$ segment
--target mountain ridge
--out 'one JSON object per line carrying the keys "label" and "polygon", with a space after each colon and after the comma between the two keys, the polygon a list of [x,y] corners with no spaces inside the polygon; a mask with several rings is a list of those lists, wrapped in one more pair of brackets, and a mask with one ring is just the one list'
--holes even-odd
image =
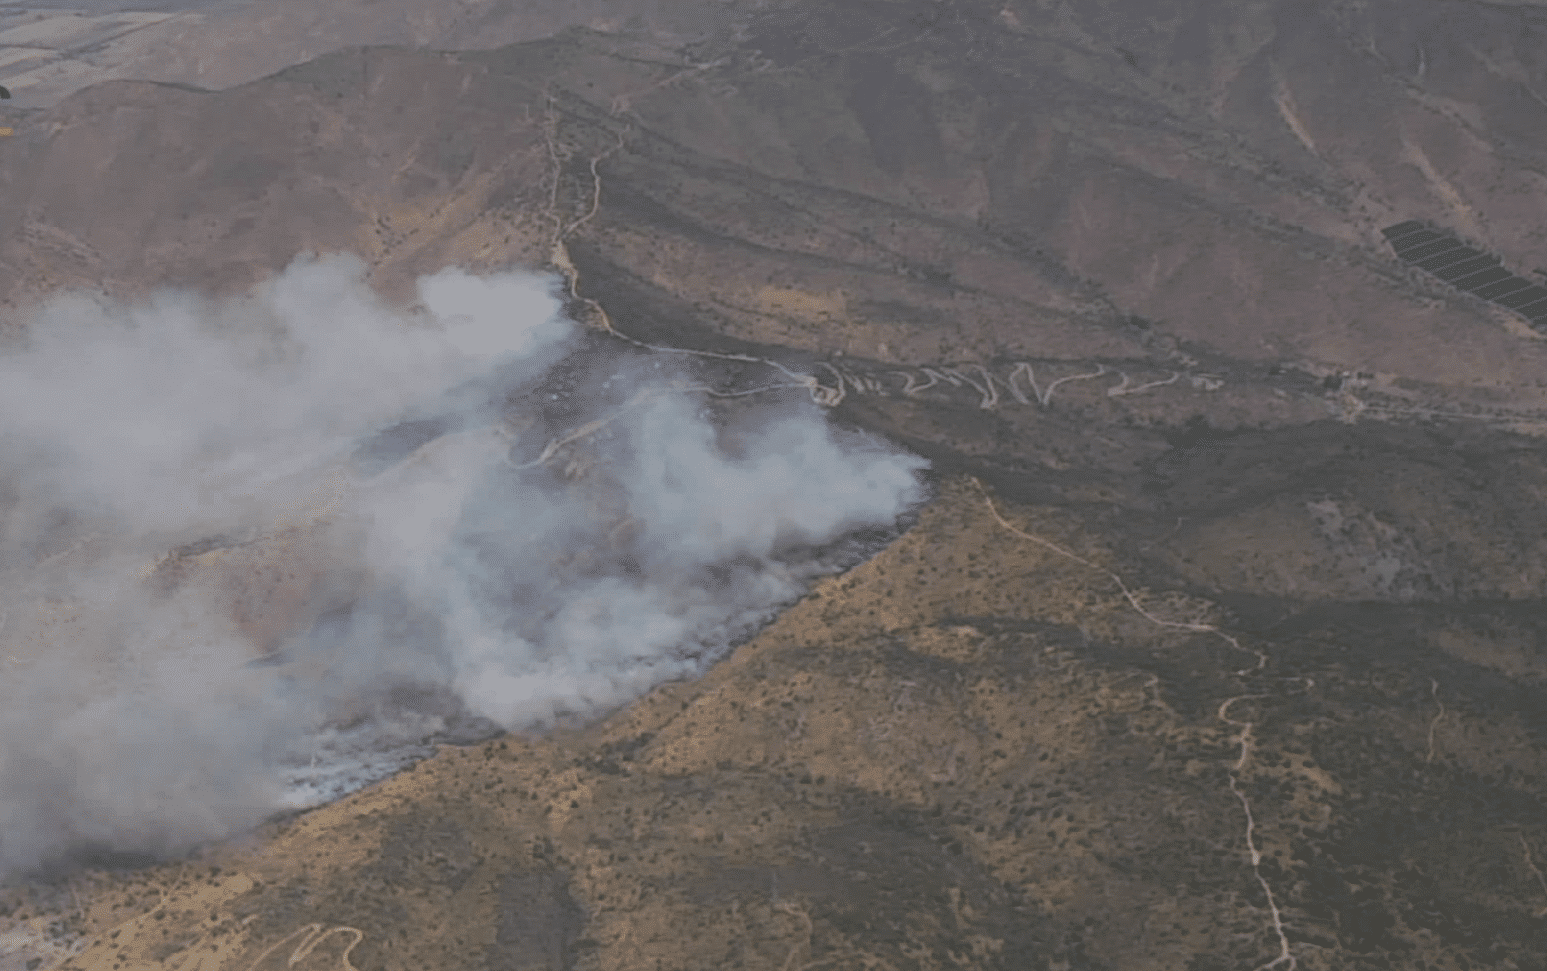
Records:
{"label": "mountain ridge", "polygon": [[833,422],[884,434],[932,460],[938,493],[913,529],[862,565],[826,581],[696,681],[670,683],[593,724],[443,749],[410,771],[232,844],[145,869],[77,868],[10,892],[7,960],[68,967],[871,968],[1230,968],[1527,967],[1543,962],[1542,667],[1544,346],[1524,321],[1401,263],[1380,230],[1423,219],[1524,268],[1541,247],[1546,15],[1530,5],[1178,1],[1153,10],[1133,3],[901,2],[784,3],[688,44],[592,30],[486,51],[343,50],[217,93],[114,81],[27,115],[0,149],[0,298],[12,315],[63,286],[140,297],[169,282],[236,294],[276,273],[300,250],[358,252],[378,290],[407,305],[415,277],[453,263],[475,273],[526,265],[561,275],[571,313],[602,341],[672,348],[749,386],[778,380],[825,406]]}

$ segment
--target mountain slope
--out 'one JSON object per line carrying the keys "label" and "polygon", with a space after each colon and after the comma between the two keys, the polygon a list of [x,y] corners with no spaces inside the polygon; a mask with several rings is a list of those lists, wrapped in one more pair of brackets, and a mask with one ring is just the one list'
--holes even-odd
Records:
{"label": "mountain slope", "polygon": [[1001,968],[1530,967],[1547,961],[1542,692],[1544,343],[1520,319],[1400,263],[1379,230],[1411,217],[1431,221],[1526,273],[1541,263],[1545,13],[1531,4],[903,2],[772,6],[692,46],[583,30],[490,51],[345,50],[221,93],[121,81],[21,117],[0,153],[0,287],[10,309],[72,284],[132,295],[169,280],[235,292],[278,271],[298,249],[353,249],[382,290],[406,303],[414,276],[442,267],[549,266],[569,278],[572,312],[606,339],[735,356],[738,382],[800,378],[836,420],[890,435],[934,461],[940,493],[913,530],[863,566],[827,582],[697,682],[669,685],[591,727],[444,750],[409,773],[199,858],[136,870],[78,869],[16,892],[8,958],[95,967]]}

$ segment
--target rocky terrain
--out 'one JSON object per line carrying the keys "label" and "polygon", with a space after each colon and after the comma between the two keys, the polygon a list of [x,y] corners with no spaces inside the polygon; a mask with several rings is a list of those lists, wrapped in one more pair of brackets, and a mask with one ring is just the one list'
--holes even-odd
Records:
{"label": "rocky terrain", "polygon": [[[741,12],[690,41],[643,31],[571,29],[549,39],[485,50],[349,48],[222,91],[122,80],[86,87],[50,108],[0,107],[16,135],[0,144],[0,295],[16,338],[38,298],[68,286],[132,297],[169,282],[232,294],[275,274],[300,250],[358,252],[380,292],[408,304],[413,278],[445,266],[550,268],[566,278],[570,312],[606,344],[713,361],[725,385],[794,384],[841,424],[880,433],[931,460],[934,496],[908,532],[862,565],[826,581],[699,679],[667,684],[599,721],[457,745],[351,797],[171,860],[83,857],[16,882],[0,910],[0,968],[860,969],[1526,969],[1547,966],[1547,817],[1544,813],[1547,343],[1517,316],[1401,263],[1379,230],[1419,218],[1527,274],[1546,263],[1547,13],[1539,3],[1211,2],[800,0]],[[230,555],[209,568],[257,597],[273,577]],[[276,621],[305,627],[327,605],[291,590]]]}

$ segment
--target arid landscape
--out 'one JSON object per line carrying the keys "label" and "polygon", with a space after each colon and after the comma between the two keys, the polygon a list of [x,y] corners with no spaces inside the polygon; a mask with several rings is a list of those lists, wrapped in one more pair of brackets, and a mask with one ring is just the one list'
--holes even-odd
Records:
{"label": "arid landscape", "polygon": [[[1547,279],[1547,4],[1373,0],[888,0],[432,5],[406,0],[259,7],[229,2],[89,11],[0,5],[0,127],[0,415],[0,971],[747,970],[751,971],[1544,969],[1547,958],[1547,341],[1525,317],[1403,261],[1381,230],[1415,220],[1533,280]],[[454,538],[485,567],[425,567]],[[283,767],[291,804],[259,784]],[[491,306],[528,329],[490,333]]]}

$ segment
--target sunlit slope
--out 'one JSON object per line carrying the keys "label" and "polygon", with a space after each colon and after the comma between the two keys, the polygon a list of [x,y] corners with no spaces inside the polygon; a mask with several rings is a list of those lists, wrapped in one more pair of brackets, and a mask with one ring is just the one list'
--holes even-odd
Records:
{"label": "sunlit slope", "polygon": [[[739,37],[677,50],[583,30],[552,41],[457,54],[375,49],[345,51],[222,94],[117,84],[82,92],[0,146],[11,299],[67,282],[111,285],[166,278],[237,283],[274,270],[298,247],[359,249],[386,285],[445,262],[573,264],[583,293],[609,298],[618,323],[658,337],[709,333],[900,363],[1016,357],[1153,358],[1155,341],[1177,340],[1246,361],[1363,372],[1472,402],[1534,409],[1543,352],[1534,334],[1509,315],[1401,268],[1378,229],[1413,216],[1435,220],[1525,269],[1533,265],[1541,194],[1532,190],[1534,138],[1529,14],[1503,11],[1409,23],[1395,6],[1297,16],[1275,5],[1217,11],[1201,3],[1151,37],[1209,37],[1199,48],[1148,49],[1119,28],[1140,15],[1126,11],[1099,30],[1080,7],[1061,19],[1012,6],[873,3],[770,12],[753,19]],[[1383,48],[1397,24],[1427,53],[1421,77]],[[1184,25],[1240,21],[1239,35]],[[1150,327],[1144,340],[1118,324],[1136,315]]]}
{"label": "sunlit slope", "polygon": [[524,0],[520,3],[478,0],[448,5],[418,0],[340,0],[321,6],[295,0],[122,0],[77,4],[55,1],[0,8],[0,80],[15,89],[19,105],[46,108],[83,87],[109,80],[146,80],[218,90],[244,83],[333,51],[367,44],[448,49],[485,49],[549,36],[578,24],[609,32],[627,30],[685,40],[728,30],[742,12],[740,0],[648,0],[639,4],[607,0]]}
{"label": "sunlit slope", "polygon": [[[64,283],[134,292],[169,278],[238,289],[281,268],[297,247],[355,249],[398,301],[417,272],[528,263],[564,271],[584,321],[658,344],[786,360],[842,419],[899,439],[953,479],[917,529],[854,574],[828,582],[698,683],[663,689],[585,733],[447,751],[410,773],[198,860],[128,873],[82,870],[10,913],[3,960],[107,968],[447,967],[880,969],[1529,967],[1544,961],[1543,686],[1542,342],[1518,317],[1403,265],[1379,231],[1407,219],[1426,219],[1526,276],[1541,264],[1541,5],[962,3],[797,4],[759,16],[736,38],[676,50],[590,33],[480,53],[349,50],[219,95],[126,84],[86,90],[0,144],[0,285],[14,305]],[[205,561],[262,591],[240,555]]]}
{"label": "sunlit slope", "polygon": [[828,582],[698,684],[669,686],[587,733],[449,749],[411,772],[268,832],[259,846],[215,848],[199,859],[131,874],[82,874],[20,906],[16,935],[34,934],[28,955],[75,951],[72,968],[474,967],[681,968],[842,966],[892,968],[1174,967],[1201,959],[1261,966],[1289,949],[1303,967],[1379,968],[1394,954],[1441,963],[1479,953],[1479,931],[1522,958],[1534,953],[1522,926],[1542,903],[1529,868],[1542,834],[1510,808],[1532,770],[1530,700],[1479,677],[1466,619],[1413,640],[1413,616],[1388,611],[1352,642],[1316,630],[1347,618],[1308,615],[1275,634],[1254,633],[1209,600],[1142,587],[1132,564],[1063,511],[996,500],[970,480],[956,480],[910,535],[850,576]]}

